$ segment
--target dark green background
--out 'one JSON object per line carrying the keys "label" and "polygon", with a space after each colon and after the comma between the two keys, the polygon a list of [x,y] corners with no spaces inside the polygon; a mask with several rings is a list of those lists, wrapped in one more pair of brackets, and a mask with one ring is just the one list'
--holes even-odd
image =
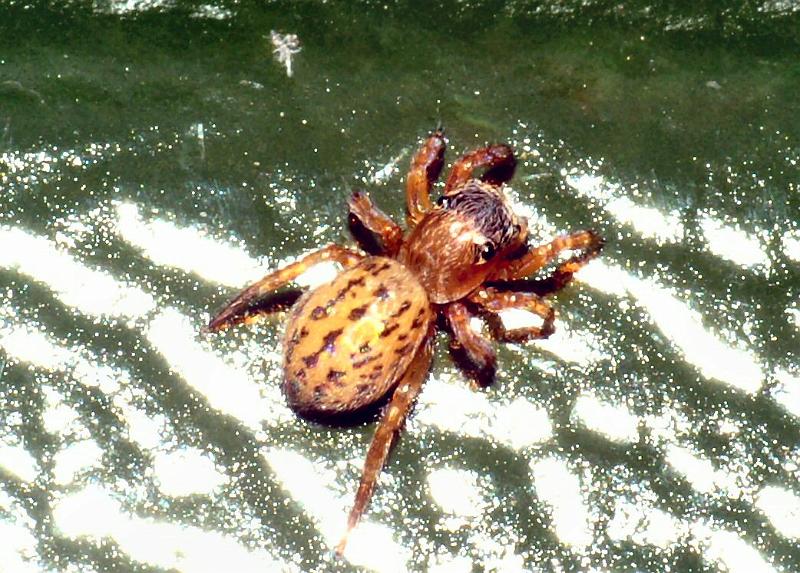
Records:
{"label": "dark green background", "polygon": [[[352,188],[366,188],[387,213],[402,216],[402,178],[412,147],[440,121],[451,140],[449,159],[487,141],[509,142],[520,150],[526,137],[542,160],[522,160],[513,186],[520,198],[565,230],[595,227],[608,239],[603,260],[687,293],[685,300],[714,331],[758,354],[767,377],[762,393],[752,397],[703,379],[634,303],[623,311],[615,298],[579,284],[556,296],[553,302],[575,327],[595,332],[614,360],[579,369],[531,348],[531,355],[553,361],[549,375],[527,362],[524,353],[499,350],[500,373],[489,393],[498,398],[524,397],[548,410],[556,435],[534,455],[557,455],[592,469],[592,508],[604,516],[629,483],[649,482],[664,510],[687,520],[706,519],[737,533],[783,571],[800,570],[800,551],[747,502],[699,494],[664,464],[663,454],[644,437],[638,444],[618,447],[569,421],[575,396],[588,389],[641,415],[678,409],[697,427],[691,445],[720,465],[745,451],[757,483],[780,484],[800,495],[799,477],[781,466],[800,442],[800,423],[769,399],[773,370],[796,368],[800,335],[786,314],[800,294],[800,264],[785,255],[780,237],[800,224],[800,12],[789,2],[575,2],[219,2],[229,15],[221,20],[195,16],[200,3],[178,2],[116,16],[107,2],[5,2],[0,8],[0,153],[18,154],[110,144],[94,163],[78,168],[58,164],[51,176],[33,181],[0,162],[0,223],[52,238],[56,219],[83,216],[112,200],[133,200],[143,212],[167,213],[177,223],[243,241],[251,253],[278,260],[333,241],[346,241],[345,198]],[[153,496],[130,512],[222,530],[256,547],[277,545],[280,557],[312,571],[335,567],[312,524],[283,495],[257,451],[271,440],[324,459],[340,460],[344,432],[366,444],[372,427],[332,431],[296,421],[259,439],[202,403],[132,327],[90,319],[60,303],[46,287],[11,269],[0,268],[0,283],[15,291],[9,304],[57,338],[78,342],[136,375],[153,411],[166,415],[183,442],[214,453],[234,485],[217,498],[174,500]],[[432,432],[423,443],[401,442],[389,466],[402,507],[376,498],[375,518],[391,525],[410,512],[415,530],[395,532],[405,545],[416,548],[411,566],[422,570],[436,547],[462,552],[482,567],[461,536],[433,530],[439,509],[424,500],[426,468],[439,462],[488,473],[504,504],[491,518],[517,532],[526,568],[548,570],[556,558],[566,570],[701,570],[714,568],[690,547],[659,550],[607,540],[602,519],[584,561],[557,542],[531,484],[527,459],[477,440]],[[101,571],[152,571],[116,552],[112,540],[96,546],[60,537],[49,518],[51,479],[46,468],[60,441],[41,428],[40,377],[12,358],[0,373],[0,429],[15,410],[26,420],[16,436],[46,469],[31,488],[0,471],[0,487],[26,507],[34,523],[42,569],[59,570],[68,563]],[[119,239],[99,232],[82,240],[71,253],[81,261],[137,283],[161,305],[174,305],[200,325],[233,291],[151,263]],[[564,184],[565,171],[589,169],[628,190],[638,186],[637,204],[679,213],[687,232],[683,243],[660,245],[612,219],[596,202],[579,197]],[[144,480],[149,456],[125,441],[104,397],[55,376],[50,380],[84,417],[106,455],[94,481]],[[743,269],[710,253],[697,220],[710,212],[748,232],[765,231],[770,273]],[[269,30],[297,33],[302,45],[290,79],[272,57]],[[224,337],[220,350],[258,336],[277,349],[278,321]],[[385,185],[370,183],[367,175],[404,151],[399,170]],[[275,187],[285,187],[298,205],[289,218],[269,200]],[[264,524],[263,535],[236,531],[237,516],[256,515]],[[721,416],[741,423],[742,433],[729,439],[714,429]],[[433,375],[451,370],[443,337]],[[200,149],[194,125],[205,125],[204,149]],[[260,384],[279,383],[266,374]]]}

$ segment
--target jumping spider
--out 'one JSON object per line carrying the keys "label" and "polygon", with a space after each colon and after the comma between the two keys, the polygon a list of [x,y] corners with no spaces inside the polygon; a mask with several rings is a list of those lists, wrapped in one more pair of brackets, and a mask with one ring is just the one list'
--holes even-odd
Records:
{"label": "jumping spider", "polygon": [[[363,411],[391,394],[372,440],[346,530],[335,551],[342,554],[349,534],[364,513],[391,447],[426,377],[432,358],[432,343],[439,315],[445,318],[455,344],[478,371],[494,371],[495,353],[491,343],[469,324],[475,310],[490,317],[507,308],[525,309],[543,318],[542,326],[506,329],[495,319],[494,337],[511,342],[549,336],[553,332],[554,310],[536,293],[512,291],[514,281],[528,277],[569,249],[577,252],[557,267],[554,275],[563,286],[583,264],[598,254],[604,241],[591,229],[560,236],[541,246],[529,247],[527,221],[513,212],[501,188],[512,176],[517,162],[508,145],[494,145],[470,152],[455,163],[437,205],[432,204],[429,194],[443,167],[445,141],[442,131],[435,131],[414,156],[406,184],[407,232],[374,206],[366,193],[356,192],[348,199],[351,230],[367,254],[333,244],[307,255],[300,260],[269,274],[243,291],[210,321],[208,330],[220,330],[267,312],[252,309],[254,304],[322,261],[337,261],[344,269],[333,281],[303,295],[293,307],[284,336],[283,391],[291,408],[309,418],[335,418]],[[472,176],[477,169],[484,169],[479,179]]]}

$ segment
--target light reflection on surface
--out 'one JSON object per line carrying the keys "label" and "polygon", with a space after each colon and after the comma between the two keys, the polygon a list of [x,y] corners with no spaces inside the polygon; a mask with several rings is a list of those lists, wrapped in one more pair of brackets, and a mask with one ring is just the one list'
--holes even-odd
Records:
{"label": "light reflection on surface", "polygon": [[798,330],[800,330],[800,308],[791,308],[786,310],[787,314],[788,314]]}
{"label": "light reflection on surface", "polygon": [[88,439],[68,444],[55,455],[53,459],[54,464],[53,473],[55,483],[59,485],[72,484],[81,473],[99,466],[104,452],[94,440]]}
{"label": "light reflection on surface", "polygon": [[450,468],[442,468],[431,471],[428,475],[427,480],[431,496],[444,512],[455,516],[469,518],[481,515],[485,509],[486,504],[485,497],[489,494],[478,484],[478,477],[475,472]]}
{"label": "light reflection on surface", "polygon": [[639,439],[638,427],[640,422],[637,416],[633,415],[628,408],[622,405],[615,405],[604,402],[592,395],[581,395],[576,400],[571,416],[587,428],[600,434],[612,441],[620,443],[634,443]]}
{"label": "light reflection on surface", "polygon": [[790,231],[784,234],[782,240],[785,254],[789,258],[796,262],[800,262],[800,231],[794,230],[796,231]]}
{"label": "light reflection on surface", "polygon": [[33,482],[36,478],[40,470],[34,457],[22,446],[3,443],[6,438],[0,440],[0,467],[22,481],[29,482]]}
{"label": "light reflection on surface", "polygon": [[[554,333],[549,338],[536,340],[534,343],[536,347],[555,356],[562,362],[575,364],[587,367],[598,362],[611,359],[610,355],[602,350],[602,343],[598,336],[589,331],[572,329],[566,321],[562,320]],[[523,345],[522,351],[527,351]]]}
{"label": "light reflection on surface", "polygon": [[8,354],[23,362],[29,362],[47,370],[61,369],[73,361],[73,354],[69,349],[58,346],[40,331],[22,325],[14,326],[9,323],[0,326],[0,344]]}
{"label": "light reflection on surface", "polygon": [[[576,276],[579,280],[600,291],[619,297],[630,294],[646,309],[656,324],[679,348],[687,361],[693,364],[706,376],[734,386],[748,393],[754,393],[761,388],[763,377],[762,368],[752,354],[745,350],[731,347],[712,334],[703,326],[701,316],[679,300],[675,293],[661,286],[653,280],[639,278],[619,268],[608,265],[602,259],[593,262],[579,271]],[[585,176],[572,182],[582,189],[594,189],[603,182],[601,178]],[[537,341],[537,345],[547,349],[552,343],[555,349],[566,348],[557,342],[563,335],[557,330],[550,340]],[[538,216],[536,225],[546,229],[545,234],[555,235],[554,227],[545,218]],[[675,229],[675,222],[665,222],[665,228]],[[631,219],[641,221],[635,214],[631,214]],[[559,356],[569,360],[568,354]],[[583,348],[591,348],[591,344]]]}
{"label": "light reflection on surface", "polygon": [[642,237],[654,239],[660,243],[678,242],[684,239],[684,230],[680,214],[674,211],[666,214],[656,209],[635,204],[627,195],[627,190],[623,189],[619,185],[608,182],[600,175],[585,173],[570,173],[565,176],[566,183],[583,197],[597,200],[605,210],[621,223],[632,226]]}
{"label": "light reflection on surface", "polygon": [[65,403],[65,396],[61,391],[49,386],[43,386],[42,391],[45,398],[45,405],[42,415],[42,422],[44,430],[55,436],[68,436],[74,439],[87,439],[91,434],[87,427],[83,423],[77,410],[72,404]]}
{"label": "light reflection on surface", "polygon": [[776,571],[755,548],[751,546],[734,532],[716,529],[702,523],[692,525],[692,534],[698,540],[702,550],[701,554],[706,561],[724,566],[729,573],[772,573]]}
{"label": "light reflection on surface", "polygon": [[[175,309],[161,310],[146,326],[144,335],[177,372],[215,408],[231,415],[255,431],[266,421],[274,423],[293,419],[274,385],[267,388],[254,386],[245,371],[232,367],[198,341],[195,324]],[[703,373],[753,393],[759,387],[751,382],[761,380],[760,368],[751,358],[721,343],[704,329],[698,316],[663,288],[596,261],[580,273],[580,278],[591,286],[618,296],[632,295],[652,316],[656,323]],[[425,426],[498,442],[516,451],[547,442],[552,436],[552,426],[546,411],[521,397],[504,404],[463,386],[460,382],[441,379],[429,380],[410,429]],[[562,542],[579,552],[590,544],[589,515],[578,478],[557,458],[530,461],[536,492],[552,510],[553,530]],[[78,379],[114,395],[119,389],[118,375],[72,349],[59,346],[40,331],[21,326],[0,329],[0,344],[12,357],[52,371],[69,368]],[[343,516],[348,502],[331,493],[334,476],[299,485],[289,477],[307,470],[309,462],[293,454],[274,450],[264,455],[292,495],[311,513],[329,544],[336,541],[343,525],[330,516]],[[120,230],[128,241],[147,251],[168,236],[181,238],[160,251],[164,258],[156,263],[172,265],[214,281],[213,273],[203,270],[204,261],[193,263],[182,254],[195,247],[193,231],[162,220],[143,224],[133,204],[119,206]],[[192,455],[160,453],[154,459],[155,476],[163,494],[175,496],[210,493],[226,480],[199,451]],[[628,411],[585,395],[578,398],[573,410],[574,421],[616,443],[632,443],[638,439],[638,419]],[[703,494],[719,489],[735,497],[739,488],[736,475],[714,469],[709,462],[676,444],[674,434],[666,438],[666,461]],[[685,528],[669,515],[654,508],[644,515],[620,508],[614,521],[617,536],[656,546],[677,538]],[[586,366],[609,359],[592,333],[574,331],[563,323],[551,339],[536,344],[564,361]],[[347,556],[352,562],[383,571],[388,566],[379,556],[389,551],[398,556],[405,554],[384,527],[367,523],[354,534]],[[62,449],[55,458],[54,482],[66,484],[99,463],[102,451],[93,440],[81,440]],[[149,448],[157,446],[163,427],[116,394],[115,401],[126,416],[133,440]],[[468,516],[480,511],[482,497],[461,492],[459,510],[441,494],[457,491],[442,486],[441,471],[429,475],[433,495],[445,512]],[[44,418],[52,433],[85,433],[71,408],[57,400]],[[74,293],[83,287],[28,266],[28,274],[48,284],[66,302],[83,311]],[[26,234],[24,239],[41,248],[53,260],[67,260],[71,269],[81,266],[46,241]],[[319,284],[334,275],[336,269],[329,264],[307,273],[304,284]],[[123,292],[128,288],[87,270],[88,283]],[[774,521],[783,523],[764,493],[759,507]],[[733,365],[723,370],[709,362],[709,355],[732,357]],[[792,394],[787,384],[775,397],[790,410]],[[254,261],[244,254],[235,266],[256,274]],[[147,304],[126,312],[131,317],[141,317],[153,309]],[[716,531],[706,536],[708,543],[724,543]],[[202,237],[202,246],[213,253],[213,240]],[[500,554],[506,549],[485,546],[482,552]],[[503,316],[512,326],[526,317]],[[638,523],[635,535],[629,532],[630,523]],[[487,543],[476,536],[474,543]]]}
{"label": "light reflection on surface", "polygon": [[118,282],[109,274],[101,270],[88,268],[63,251],[59,250],[54,243],[43,237],[27,233],[20,229],[0,226],[0,266],[15,269],[37,281],[45,283],[65,304],[91,316],[127,317],[136,318],[155,308],[155,300],[149,295],[134,287],[129,287]]}
{"label": "light reflection on surface", "polygon": [[154,218],[147,221],[143,220],[136,205],[132,203],[120,203],[116,205],[117,217],[116,227],[122,238],[139,249],[152,263],[181,269],[190,273],[194,273],[207,280],[232,287],[241,287],[261,277],[269,265],[266,259],[257,260],[249,256],[242,248],[229,245],[204,235],[203,230],[176,226],[173,222]]}
{"label": "light reflection on surface", "polygon": [[795,417],[800,418],[800,376],[796,376],[785,370],[781,369],[775,372],[775,377],[778,383],[771,391],[773,398]]}
{"label": "light reflection on surface", "polygon": [[[281,484],[302,507],[305,512],[314,520],[327,545],[332,549],[338,542],[344,530],[347,508],[353,499],[349,493],[344,498],[332,492],[334,485],[340,485],[336,473],[322,468],[294,451],[273,448],[263,450],[263,455]],[[366,519],[351,533],[344,555],[352,563],[378,571],[405,571],[405,564],[408,560],[408,550],[394,541],[391,528]]]}
{"label": "light reflection on surface", "polygon": [[153,460],[154,478],[158,485],[159,490],[164,494],[170,496],[208,495],[227,482],[227,477],[217,470],[213,461],[203,452],[193,448],[181,448],[176,451],[158,453]]}
{"label": "light reflection on surface", "polygon": [[592,543],[592,536],[589,509],[584,498],[584,488],[589,484],[582,485],[579,478],[564,461],[557,458],[546,458],[539,460],[534,459],[530,462],[536,494],[550,509],[554,532],[560,541],[578,551],[584,550]]}
{"label": "light reflection on surface", "polygon": [[221,358],[208,350],[197,341],[198,329],[190,320],[174,309],[165,308],[149,324],[144,334],[150,342],[191,387],[203,395],[213,407],[234,417],[253,430],[259,429],[265,416],[277,414],[279,419],[291,419],[292,416],[275,385],[265,388],[258,387],[244,371],[229,365]]}
{"label": "light reflection on surface", "polygon": [[129,515],[123,509],[121,505],[107,490],[95,485],[89,485],[80,491],[63,497],[54,505],[53,516],[57,528],[66,536],[73,539],[88,537],[98,543],[105,538],[113,539],[123,552],[135,561],[167,569],[174,569],[183,573],[202,573],[225,570],[247,572],[279,571],[296,570],[288,564],[280,562],[264,550],[249,550],[224,535],[195,527]]}
{"label": "light reflection on surface", "polygon": [[688,525],[667,512],[650,506],[640,500],[636,502],[620,499],[616,504],[613,517],[609,523],[607,531],[610,538],[616,541],[630,541],[638,545],[650,545],[666,550],[671,546],[680,542],[688,536]]}
{"label": "light reflection on surface", "polygon": [[522,398],[518,398],[507,404],[491,399],[464,386],[464,382],[444,376],[433,377],[427,381],[425,389],[419,398],[415,415],[409,423],[409,430],[416,433],[418,425],[431,426],[441,431],[455,432],[462,435],[495,441],[514,450],[520,450],[549,440],[552,436],[552,425],[547,414],[546,410]]}
{"label": "light reflection on surface", "polygon": [[710,460],[697,454],[689,448],[670,443],[666,449],[665,461],[685,479],[689,482],[694,489],[701,493],[709,494],[722,493],[734,498],[741,497],[741,488],[749,476],[731,473],[714,467]]}
{"label": "light reflection on surface", "polygon": [[[266,420],[266,411],[272,421],[293,419],[274,386],[266,390],[253,385],[245,372],[228,365],[197,341],[196,326],[173,308],[160,311],[145,327],[146,338],[193,388],[203,394],[212,406],[231,415],[256,431]],[[553,434],[547,412],[522,398],[503,404],[456,383],[431,379],[422,396],[411,430],[419,425],[495,441],[517,451],[549,440]],[[662,288],[597,262],[580,273],[582,281],[616,296],[631,295],[651,313],[656,323],[680,348],[690,350],[686,358],[707,374],[746,390],[755,390],[742,375],[761,380],[757,365],[705,332],[697,315]],[[560,460],[531,461],[536,492],[552,508],[553,528],[562,542],[580,551],[590,543],[588,515],[579,481]],[[87,385],[98,385],[111,394],[119,389],[116,375],[82,356],[76,360],[76,350],[58,346],[39,330],[6,326],[0,333],[0,343],[11,356],[49,370],[61,370],[73,365],[73,373]],[[163,493],[176,496],[211,492],[225,481],[199,452],[178,462],[165,452],[155,457],[155,475]],[[161,264],[171,264],[213,280],[210,275],[180,255],[193,244],[192,232],[162,221],[142,223],[133,205],[120,206],[120,229],[127,240],[147,250],[146,235],[158,243],[160,232],[181,237],[181,241],[170,241]],[[575,421],[615,442],[630,443],[638,438],[638,420],[624,408],[612,406],[589,396],[580,396],[572,410]],[[666,460],[702,494],[719,489],[735,495],[734,476],[720,471],[674,442],[674,436],[667,439]],[[565,361],[586,366],[608,358],[591,333],[576,333],[563,324],[554,337],[536,344]],[[343,516],[347,504],[331,494],[327,485],[286,486],[311,512],[327,540],[334,540],[342,529],[325,516]],[[102,451],[93,440],[81,440],[58,452],[54,474],[56,483],[68,484],[81,472],[98,464]],[[348,556],[354,563],[380,569],[385,568],[373,548],[377,539],[399,555],[404,553],[379,526],[365,524],[353,538]],[[156,447],[163,425],[143,416],[124,399],[115,398],[123,412],[127,407],[131,435],[141,434],[140,444]],[[45,420],[53,433],[81,431],[72,409],[56,400]],[[648,513],[643,543],[674,538],[667,527],[675,521],[657,509]],[[265,455],[278,475],[296,475],[297,471],[288,467],[309,464],[296,455],[274,451]],[[734,357],[734,372],[716,370],[706,362],[708,349]],[[619,537],[630,537],[622,523],[641,522],[645,517],[620,510],[616,524]],[[329,264],[306,274],[306,284],[319,284],[336,272]],[[68,303],[80,287],[62,281],[50,286]],[[466,494],[457,515],[472,515],[481,505]],[[65,256],[43,240],[27,237],[55,259]],[[441,476],[435,472],[429,475],[435,499],[442,498]],[[146,304],[128,315],[136,318],[152,310]],[[41,281],[56,280],[45,272],[30,271]],[[526,317],[503,316],[512,326]],[[455,506],[444,499],[442,507],[450,514]],[[103,286],[126,289],[104,278]],[[253,270],[253,261],[243,254],[242,261]],[[691,353],[700,340],[701,352]],[[186,482],[187,472],[198,479]],[[206,248],[213,240],[202,238]],[[79,265],[67,257],[73,269]],[[88,282],[98,283],[96,274]]]}
{"label": "light reflection on surface", "polygon": [[723,342],[704,327],[701,315],[680,300],[677,294],[659,285],[653,280],[636,278],[620,269],[608,265],[599,260],[578,273],[581,280],[601,290],[608,288],[616,295],[623,286],[650,315],[655,324],[678,348],[686,361],[696,366],[705,377],[718,380],[750,394],[757,392],[762,386],[764,377],[761,365],[749,351],[732,347]]}
{"label": "light reflection on surface", "polygon": [[109,0],[108,2],[95,4],[94,9],[98,12],[118,15],[133,14],[140,12],[162,8],[168,6],[168,0]]}
{"label": "light reflection on surface", "polygon": [[163,414],[154,414],[146,412],[132,404],[128,396],[121,394],[114,396],[113,403],[120,413],[122,419],[126,423],[127,437],[131,442],[136,444],[144,451],[153,451],[167,443],[172,437],[168,428],[168,419]]}
{"label": "light reflection on surface", "polygon": [[687,523],[645,503],[634,503],[621,499],[616,505],[614,518],[609,524],[609,535],[616,541],[628,540],[639,545],[648,545],[664,549],[668,549],[678,543],[686,543],[697,548],[699,553],[709,565],[716,564],[722,565],[726,571],[741,573],[753,571],[767,573],[777,571],[764,558],[761,554],[733,532],[721,530],[702,522]]}
{"label": "light reflection on surface", "polygon": [[21,525],[0,520],[0,538],[2,542],[0,546],[0,561],[3,565],[3,570],[12,573],[41,573],[42,570],[36,562],[38,557],[37,546],[38,542],[34,534],[27,528]]}
{"label": "light reflection on surface", "polygon": [[764,269],[769,269],[771,261],[759,240],[738,228],[726,226],[720,221],[709,216],[705,216],[700,219],[700,226],[711,251],[722,258],[733,262],[743,267],[760,267]]}
{"label": "light reflection on surface", "polygon": [[[0,330],[0,346],[11,358],[46,370],[68,372],[79,382],[88,387],[96,387],[105,393],[113,396],[113,401],[126,423],[130,438],[141,445],[145,451],[158,447],[168,435],[163,417],[146,414],[131,403],[131,396],[135,385],[126,371],[101,364],[83,348],[59,346],[52,338],[43,332],[28,325],[16,325],[10,323]],[[42,391],[45,397],[46,408],[42,415],[44,428],[52,434],[63,435],[77,426],[77,414],[72,407],[64,403],[60,393],[46,386]],[[120,381],[125,386],[122,392]]]}
{"label": "light reflection on surface", "polygon": [[784,536],[790,539],[800,539],[800,496],[789,491],[783,487],[770,485],[763,488],[759,493],[756,499],[755,506],[766,515],[774,527]]}
{"label": "light reflection on surface", "polygon": [[472,560],[464,556],[440,555],[431,557],[428,566],[428,573],[470,573],[474,570]]}
{"label": "light reflection on surface", "polygon": [[365,178],[370,182],[376,184],[382,184],[386,182],[401,170],[399,163],[409,154],[409,149],[405,148],[393,157],[386,163],[378,168],[371,169],[369,175]]}

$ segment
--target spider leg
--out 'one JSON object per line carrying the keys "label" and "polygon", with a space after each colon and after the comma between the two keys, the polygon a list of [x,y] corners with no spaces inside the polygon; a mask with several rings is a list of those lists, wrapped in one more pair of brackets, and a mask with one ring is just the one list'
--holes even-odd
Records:
{"label": "spider leg", "polygon": [[422,218],[426,212],[431,210],[433,206],[430,200],[430,191],[433,184],[438,178],[444,163],[444,153],[446,145],[443,130],[438,129],[429,136],[413,158],[406,183],[407,224],[410,228],[416,225]]}
{"label": "spider leg", "polygon": [[525,278],[531,275],[557,258],[560,253],[569,250],[576,250],[580,251],[559,265],[554,272],[554,277],[558,279],[558,284],[562,286],[571,280],[573,274],[598,255],[604,244],[603,238],[593,230],[585,230],[557,237],[550,242],[530,250],[518,259],[511,261],[510,265],[501,270],[497,276],[493,276],[490,280],[511,280]]}
{"label": "spider leg", "polygon": [[[554,332],[554,325],[555,313],[553,308],[535,293],[523,292],[502,291],[491,288],[481,288],[470,296],[469,300],[485,309],[495,319],[490,321],[495,337],[500,340],[515,342],[520,342],[535,338],[546,338]],[[543,324],[538,327],[531,326],[511,329],[506,329],[497,313],[510,308],[524,309],[543,318]]]}
{"label": "spider leg", "polygon": [[348,200],[349,212],[349,224],[351,232],[362,248],[366,251],[376,255],[395,256],[399,250],[403,240],[403,231],[392,219],[373,204],[367,193],[360,191],[355,191]]}
{"label": "spider leg", "polygon": [[359,522],[371,498],[380,472],[412,406],[423,385],[431,363],[433,351],[433,327],[423,341],[409,367],[401,377],[393,394],[391,400],[383,414],[369,447],[355,501],[348,518],[346,531],[336,548],[336,555],[343,555],[350,533]]}
{"label": "spider leg", "polygon": [[311,267],[324,261],[335,261],[346,267],[352,266],[363,258],[361,254],[338,245],[333,244],[322,248],[305,256],[301,259],[267,275],[243,290],[228,304],[212,318],[205,330],[210,331],[220,331],[240,322],[252,322],[260,313],[252,308],[259,299],[292,281]]}
{"label": "spider leg", "polygon": [[516,165],[516,159],[512,149],[508,145],[500,144],[477,149],[463,156],[453,165],[445,187],[445,195],[473,178],[473,172],[477,169],[485,166],[486,170],[481,177],[482,180],[494,185],[500,185],[510,180],[514,173]]}
{"label": "spider leg", "polygon": [[472,328],[469,320],[474,316],[464,303],[454,302],[447,306],[445,312],[453,334],[453,343],[459,346],[468,360],[477,370],[479,381],[490,381],[493,377],[496,366],[496,355],[492,344],[483,336]]}

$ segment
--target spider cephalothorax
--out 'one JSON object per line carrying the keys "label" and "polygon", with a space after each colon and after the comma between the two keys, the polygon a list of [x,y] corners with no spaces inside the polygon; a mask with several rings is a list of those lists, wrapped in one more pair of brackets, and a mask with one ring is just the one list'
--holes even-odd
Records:
{"label": "spider cephalothorax", "polygon": [[401,250],[399,259],[415,272],[432,302],[440,304],[460,299],[486,280],[495,268],[502,264],[506,255],[523,245],[527,234],[527,225],[524,219],[514,214],[500,187],[475,179],[470,179],[440,198],[438,206],[416,225]]}
{"label": "spider cephalothorax", "polygon": [[[305,294],[293,307],[284,337],[283,388],[290,406],[299,413],[314,418],[349,415],[374,405],[387,395],[391,396],[369,448],[361,480],[345,534],[336,551],[342,554],[348,534],[363,514],[390,449],[424,381],[432,358],[432,340],[440,313],[449,325],[453,341],[477,370],[494,372],[495,354],[492,345],[470,322],[474,311],[494,317],[502,310],[519,307],[542,317],[543,325],[506,330],[498,320],[492,334],[498,339],[520,341],[549,335],[553,331],[554,311],[542,298],[533,293],[512,291],[510,282],[530,276],[569,249],[578,252],[556,268],[561,284],[600,250],[603,241],[592,231],[582,231],[558,237],[539,247],[527,245],[527,221],[513,212],[501,186],[512,177],[516,163],[510,146],[492,145],[467,154],[454,164],[438,206],[431,204],[430,191],[442,168],[445,142],[441,131],[431,135],[414,157],[406,185],[407,237],[398,225],[373,205],[365,193],[355,192],[349,199],[351,228],[358,229],[357,239],[372,256],[331,244],[249,286],[209,322],[208,330],[218,330],[255,318],[255,304],[317,263],[333,259],[345,268],[333,281]],[[485,169],[479,178],[473,178],[478,169]]]}
{"label": "spider cephalothorax", "polygon": [[526,237],[522,235],[524,219],[515,214],[499,187],[473,178],[449,195],[442,195],[438,203],[442,207],[457,213],[472,224],[486,239],[479,251],[480,257],[485,261],[490,260],[497,252],[505,250],[507,247],[524,242]]}

